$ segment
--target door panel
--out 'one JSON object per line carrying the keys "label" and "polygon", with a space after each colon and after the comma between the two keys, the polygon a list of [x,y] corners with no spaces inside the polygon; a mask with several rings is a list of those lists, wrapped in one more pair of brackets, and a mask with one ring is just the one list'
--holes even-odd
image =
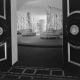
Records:
{"label": "door panel", "polygon": [[[10,5],[15,4],[15,2],[13,1],[17,1],[16,0],[0,0],[0,71],[6,71],[13,65],[13,61],[15,63],[17,60],[17,55],[18,57],[17,52],[17,37],[18,36],[15,36],[15,40],[12,39],[14,39],[14,35],[16,34],[17,35],[17,33],[18,32],[14,30],[17,30],[16,25],[18,25],[14,22],[16,22],[16,17],[15,19],[16,15],[14,18],[14,19],[10,16],[13,16],[11,10],[12,12],[12,7],[14,7]],[[15,13],[13,9],[13,13],[16,14],[16,11]],[[12,4],[12,1],[14,2]],[[14,45],[13,42],[13,40],[14,41]],[[15,57],[14,59],[12,58]],[[14,49],[14,53],[13,51]]]}
{"label": "door panel", "polygon": [[80,36],[79,38],[80,34],[80,5],[79,7],[80,3],[80,0],[63,0],[63,53],[64,63],[63,67],[64,65],[65,74],[68,75],[80,76],[79,73],[80,75]]}

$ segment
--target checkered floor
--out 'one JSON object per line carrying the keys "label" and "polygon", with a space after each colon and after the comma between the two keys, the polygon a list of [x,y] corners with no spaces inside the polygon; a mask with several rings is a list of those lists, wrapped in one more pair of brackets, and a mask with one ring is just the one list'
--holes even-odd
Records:
{"label": "checkered floor", "polygon": [[[66,80],[69,79],[69,80],[73,80],[77,79],[77,77],[67,76],[64,75],[64,71],[62,69],[56,68],[44,68],[40,67],[38,68],[34,67],[30,67],[18,66],[14,66],[10,68],[11,69],[6,72],[0,72],[0,80],[3,79],[1,80],[6,80],[8,78],[10,80],[14,79],[13,80],[19,79],[20,80],[34,79],[39,79],[43,80],[48,79],[52,79],[55,80],[53,78],[58,78],[58,79],[59,80],[59,78],[67,78]],[[60,80],[61,80],[62,79],[60,79]],[[63,80],[64,80],[65,79],[63,79]],[[57,80],[57,79],[56,79],[56,80]]]}

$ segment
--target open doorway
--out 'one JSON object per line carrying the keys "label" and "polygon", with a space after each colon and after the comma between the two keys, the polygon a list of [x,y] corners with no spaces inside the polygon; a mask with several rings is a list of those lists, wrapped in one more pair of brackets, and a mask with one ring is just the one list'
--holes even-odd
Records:
{"label": "open doorway", "polygon": [[[0,0],[0,10],[1,10],[0,17],[1,22],[0,23],[1,27],[0,28],[0,54],[0,78],[7,78],[11,79],[14,78],[22,80],[23,79],[44,79],[60,79],[68,78],[73,79],[71,78],[77,79],[77,73],[79,76],[79,68],[75,65],[80,65],[75,63],[76,61],[78,62],[79,61],[80,63],[79,53],[78,53],[77,57],[76,54],[74,50],[72,49],[74,46],[70,45],[70,42],[75,44],[76,45],[77,42],[72,42],[73,38],[69,42],[67,48],[67,43],[66,45],[68,39],[65,39],[65,37],[67,38],[68,37],[65,33],[68,30],[71,35],[75,35],[78,34],[79,31],[78,26],[74,25],[74,22],[73,23],[73,25],[69,26],[66,26],[66,19],[68,17],[67,12],[69,13],[69,10],[66,9],[69,8],[69,5],[73,6],[71,7],[73,11],[74,2],[75,3],[76,1],[72,2],[73,0],[69,3],[69,0],[67,0],[63,1],[63,24],[62,21],[62,1],[60,0],[9,0]],[[18,60],[17,57],[17,45],[18,47]],[[72,53],[71,54],[70,47],[72,51],[74,51],[74,53]],[[17,12],[16,9],[16,1],[17,1]],[[67,28],[67,27],[71,27],[69,31]],[[70,20],[73,21],[73,16]],[[63,50],[64,52],[64,59],[63,58]],[[9,33],[9,35],[3,35],[7,33],[8,34]],[[64,26],[64,30],[63,29],[62,23]],[[80,3],[80,0],[79,2],[77,1],[77,3]],[[80,50],[78,47],[78,51],[80,51]],[[1,8],[3,6],[4,8],[5,9]],[[61,44],[64,42],[64,44],[65,45]],[[63,31],[64,32],[64,36],[63,35]],[[64,65],[63,63],[63,59],[64,61]],[[70,62],[72,63],[74,64],[70,64]],[[64,38],[64,41],[63,40],[63,36]],[[70,4],[73,3],[73,5]],[[80,20],[79,18],[76,19],[78,19]],[[17,18],[17,22],[16,20]],[[18,41],[18,45],[17,43]]]}
{"label": "open doorway", "polygon": [[15,65],[19,66],[36,67],[53,68],[62,68],[63,64],[62,51],[62,41],[63,39],[62,32],[63,34],[62,29],[63,31],[62,22],[62,0],[17,0],[17,30],[18,46],[18,58],[19,58],[17,63]]}

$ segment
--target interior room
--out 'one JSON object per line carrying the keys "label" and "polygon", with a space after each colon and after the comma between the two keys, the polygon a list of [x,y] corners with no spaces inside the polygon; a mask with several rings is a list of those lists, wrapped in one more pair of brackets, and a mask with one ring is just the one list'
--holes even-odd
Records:
{"label": "interior room", "polygon": [[[26,2],[21,0],[20,2],[20,0],[18,1],[17,2],[17,29],[18,45],[19,57],[19,61],[17,62],[21,63],[17,65],[19,65],[33,67],[37,67],[54,68],[52,67],[57,68],[62,68],[62,0],[56,0],[58,1],[50,0],[51,1],[45,0],[40,0],[36,1],[36,0],[31,1],[26,0]],[[45,2],[47,4],[43,5],[45,4],[41,4]],[[59,4],[59,5],[56,4],[60,3]],[[23,1],[23,5],[22,3]]]}
{"label": "interior room", "polygon": [[[13,54],[11,55],[12,61],[12,66],[7,70],[9,71],[0,72],[0,78],[3,80],[9,79],[12,80],[26,80],[30,79],[36,80],[34,79],[46,80],[44,79],[51,80],[78,80],[78,78],[77,74],[71,74],[74,72],[69,72],[72,67],[70,67],[68,71],[64,69],[64,62],[63,45],[63,0],[13,0],[15,1],[11,2],[12,8],[10,9],[13,9],[11,13],[12,28],[14,25],[16,30],[12,29],[12,33],[14,37],[12,39],[12,49],[11,47]],[[14,42],[16,42],[17,46],[15,46]],[[15,7],[13,7],[14,6],[13,3],[15,4]],[[14,13],[14,8],[15,10],[15,15]],[[16,36],[17,38],[17,39],[15,38]],[[2,34],[1,32],[0,34]],[[15,56],[16,54],[16,58]],[[0,64],[1,66],[1,62]],[[9,17],[9,14],[8,15]],[[16,23],[13,23],[14,22]]]}
{"label": "interior room", "polygon": [[[18,62],[14,65],[17,66],[21,66],[41,68],[49,68],[62,69],[63,65],[62,56],[62,0],[48,0],[50,1],[46,0],[37,0],[39,1],[35,0],[30,0],[32,1],[28,0],[25,1],[21,0],[17,0],[17,29],[18,45],[18,53],[19,57],[18,58]],[[59,4],[59,5],[56,4],[60,3]],[[43,4],[46,3],[45,5]]]}

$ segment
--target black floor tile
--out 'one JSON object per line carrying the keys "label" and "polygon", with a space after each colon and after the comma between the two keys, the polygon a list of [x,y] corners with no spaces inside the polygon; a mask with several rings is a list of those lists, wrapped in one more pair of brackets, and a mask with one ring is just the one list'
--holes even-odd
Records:
{"label": "black floor tile", "polygon": [[30,76],[21,76],[19,80],[25,80],[32,79],[32,77]]}
{"label": "black floor tile", "polygon": [[63,72],[58,70],[53,70],[52,72],[52,76],[63,76]]}
{"label": "black floor tile", "polygon": [[2,79],[4,75],[0,74],[0,80]]}
{"label": "black floor tile", "polygon": [[52,80],[77,80],[79,79],[75,79],[63,78],[59,78],[53,77],[49,79]]}
{"label": "black floor tile", "polygon": [[32,78],[35,79],[43,80],[50,79],[47,77],[43,77],[37,76]]}
{"label": "black floor tile", "polygon": [[36,67],[31,67],[17,66],[18,67],[15,66],[13,67],[12,68],[12,69],[7,72],[4,72],[0,73],[0,80],[78,80],[78,77],[75,77],[75,78],[72,76],[66,76],[63,70],[62,69],[54,68],[42,68],[38,67],[34,68]]}
{"label": "black floor tile", "polygon": [[30,74],[34,74],[35,69],[26,69],[24,73]]}
{"label": "black floor tile", "polygon": [[2,78],[2,76],[4,75],[0,74],[0,78]]}
{"label": "black floor tile", "polygon": [[14,79],[14,80],[19,78],[19,76],[17,75],[5,75],[2,79],[2,80],[7,79],[12,79],[10,80]]}
{"label": "black floor tile", "polygon": [[69,79],[78,80],[78,77],[74,76],[65,76],[65,78]]}
{"label": "black floor tile", "polygon": [[19,68],[22,69],[20,68],[24,69],[27,67],[25,66],[13,66],[13,68]]}
{"label": "black floor tile", "polygon": [[35,74],[40,75],[50,75],[50,71],[48,70],[37,70]]}
{"label": "black floor tile", "polygon": [[14,68],[9,71],[11,73],[21,73],[25,70],[24,69]]}

